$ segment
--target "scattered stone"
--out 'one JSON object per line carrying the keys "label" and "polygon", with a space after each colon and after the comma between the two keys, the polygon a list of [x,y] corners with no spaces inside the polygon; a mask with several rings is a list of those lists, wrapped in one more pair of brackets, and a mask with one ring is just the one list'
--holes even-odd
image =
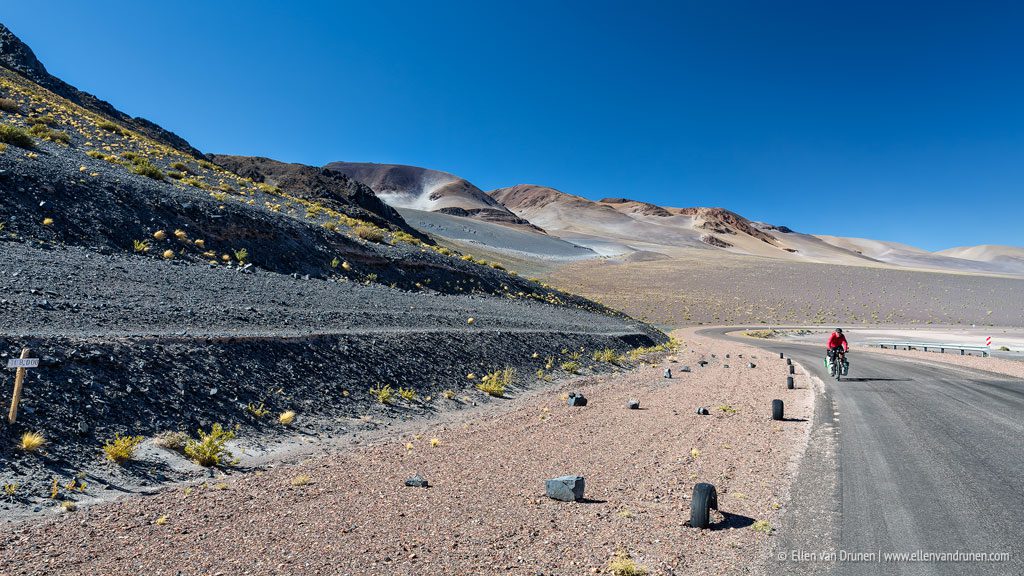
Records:
{"label": "scattered stone", "polygon": [[755,368],[756,368],[756,364],[751,362],[752,363],[748,363],[748,367],[752,369]]}
{"label": "scattered stone", "polygon": [[691,372],[691,368],[688,366],[683,366],[680,370],[680,372],[688,373]]}
{"label": "scattered stone", "polygon": [[672,377],[672,373],[670,368],[666,368],[664,371],[664,375],[663,373],[664,378],[671,379]]}
{"label": "scattered stone", "polygon": [[630,399],[627,404],[628,409],[634,410],[638,410],[640,406],[640,404],[639,400],[635,399]]}
{"label": "scattered stone", "polygon": [[709,362],[705,360],[700,360],[699,362],[698,360],[698,365],[702,367],[705,367]]}
{"label": "scattered stone", "polygon": [[429,482],[424,478],[418,474],[417,474],[405,480],[405,486],[412,487],[425,488],[429,488]]}
{"label": "scattered stone", "polygon": [[582,500],[584,496],[585,479],[581,476],[563,476],[558,478],[548,479],[545,484],[546,494],[548,497],[556,500],[569,502]]}
{"label": "scattered stone", "polygon": [[699,415],[709,415],[709,409],[705,407],[698,407],[695,412]]}
{"label": "scattered stone", "polygon": [[728,368],[730,367],[729,364],[724,364],[723,366],[724,368]]}
{"label": "scattered stone", "polygon": [[588,400],[586,398],[583,394],[574,392],[569,394],[568,401],[569,406],[583,407],[587,405]]}

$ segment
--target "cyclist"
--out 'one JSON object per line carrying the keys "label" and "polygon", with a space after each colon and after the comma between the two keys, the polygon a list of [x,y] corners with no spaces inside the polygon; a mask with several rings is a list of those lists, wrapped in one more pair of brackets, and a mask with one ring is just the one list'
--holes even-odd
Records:
{"label": "cyclist", "polygon": [[[836,354],[841,352],[839,360],[845,362],[845,354],[848,353],[849,347],[848,342],[843,332],[842,328],[836,328],[829,337],[827,343],[827,355],[831,365],[836,365]],[[837,369],[842,369],[838,365]]]}

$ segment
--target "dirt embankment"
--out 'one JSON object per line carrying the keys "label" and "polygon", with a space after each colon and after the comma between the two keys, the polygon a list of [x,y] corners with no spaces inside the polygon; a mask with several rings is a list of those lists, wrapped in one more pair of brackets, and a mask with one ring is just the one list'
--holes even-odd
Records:
{"label": "dirt embankment", "polygon": [[[756,572],[767,552],[769,526],[777,526],[786,506],[788,487],[810,425],[812,395],[807,377],[797,374],[797,390],[784,390],[785,362],[751,347],[688,336],[677,355],[627,373],[581,377],[498,402],[491,411],[442,425],[425,421],[391,437],[294,464],[108,504],[84,507],[41,522],[17,525],[0,549],[0,571],[12,574],[175,574],[228,573],[277,574],[287,572],[345,574],[561,574],[606,573],[607,562],[617,549],[625,549],[653,574],[735,574]],[[695,482],[715,483],[722,512],[711,531],[688,528],[689,500]],[[566,473],[586,477],[586,502],[560,503],[543,497],[543,480]],[[768,419],[772,398],[785,398],[790,421],[775,422]],[[580,391],[590,400],[584,409],[566,406],[564,393]],[[403,481],[417,472],[429,480],[429,489],[404,487]],[[628,410],[625,405],[630,398],[639,399],[641,410]],[[711,415],[696,415],[697,406],[708,406]],[[673,368],[675,378],[662,378],[664,368]]]}

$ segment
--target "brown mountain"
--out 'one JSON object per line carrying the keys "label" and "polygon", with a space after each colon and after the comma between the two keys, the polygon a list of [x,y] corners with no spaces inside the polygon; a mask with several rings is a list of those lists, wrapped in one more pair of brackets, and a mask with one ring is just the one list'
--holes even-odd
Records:
{"label": "brown mountain", "polygon": [[325,168],[344,174],[369,186],[381,200],[394,207],[424,211],[437,211],[452,215],[473,218],[507,225],[530,227],[530,223],[514,214],[469,181],[449,173],[413,166],[390,164],[343,162],[331,162]]}
{"label": "brown mountain", "polygon": [[355,217],[366,220],[385,228],[399,229],[416,235],[423,239],[428,238],[407,224],[395,209],[381,201],[368,186],[340,172],[328,169],[300,164],[282,162],[267,158],[214,154],[207,156],[217,164],[242,177],[251,179],[256,182],[269,184],[297,197],[320,203],[329,208],[345,211]]}

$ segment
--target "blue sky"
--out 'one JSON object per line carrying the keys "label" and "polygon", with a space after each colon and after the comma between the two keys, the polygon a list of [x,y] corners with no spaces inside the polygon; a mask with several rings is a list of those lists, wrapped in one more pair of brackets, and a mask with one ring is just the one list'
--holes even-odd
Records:
{"label": "blue sky", "polygon": [[931,249],[982,243],[1024,245],[1024,9],[1014,2],[706,2],[425,2],[127,2],[6,2],[1,20],[32,47],[51,72],[135,115],[146,117],[182,135],[203,151],[266,156],[314,165],[339,160],[413,164],[453,172],[486,190],[521,183],[543,184],[586,197],[624,196],[672,206],[725,206],[748,217],[808,232],[893,240]]}

